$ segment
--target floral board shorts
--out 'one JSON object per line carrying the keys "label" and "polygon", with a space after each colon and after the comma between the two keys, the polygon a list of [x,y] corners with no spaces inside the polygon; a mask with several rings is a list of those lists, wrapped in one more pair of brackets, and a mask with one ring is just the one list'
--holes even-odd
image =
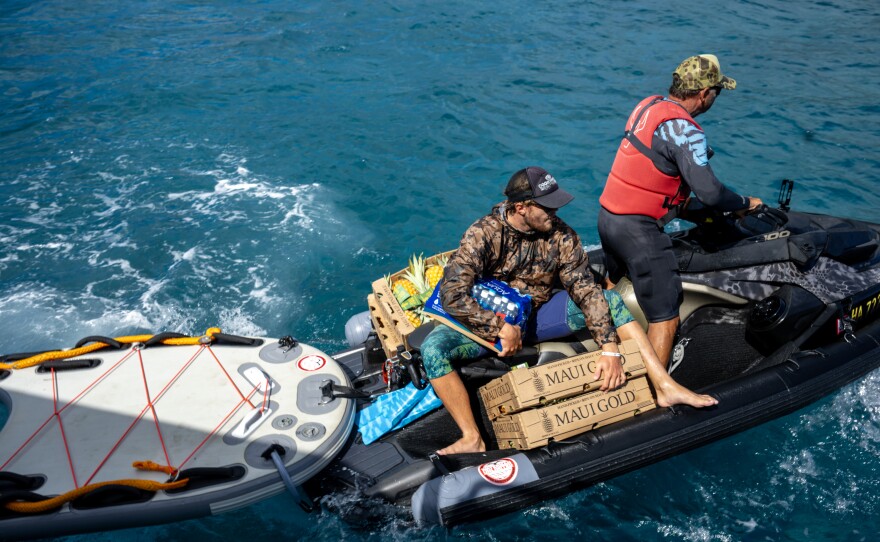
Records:
{"label": "floral board shorts", "polygon": [[[488,353],[486,349],[463,334],[445,325],[437,325],[425,339],[421,347],[421,354],[426,373],[429,379],[437,378],[452,372],[454,363],[478,358]],[[566,336],[585,327],[585,315],[563,290],[558,293],[539,309],[533,317],[534,322],[526,332],[523,342],[532,344]],[[615,326],[620,327],[635,320],[624,303],[622,297],[615,290],[603,290]]]}

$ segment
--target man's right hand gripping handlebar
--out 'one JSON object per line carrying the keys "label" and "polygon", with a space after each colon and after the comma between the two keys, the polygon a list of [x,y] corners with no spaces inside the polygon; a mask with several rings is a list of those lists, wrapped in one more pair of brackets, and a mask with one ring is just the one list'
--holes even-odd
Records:
{"label": "man's right hand gripping handlebar", "polygon": [[498,334],[498,339],[501,341],[502,349],[498,356],[508,356],[518,353],[522,348],[522,342],[521,329],[517,326],[505,322]]}
{"label": "man's right hand gripping handlebar", "polygon": [[747,208],[736,212],[738,216],[742,217],[753,212],[762,208],[763,204],[762,199],[755,197],[748,197],[749,205]]}

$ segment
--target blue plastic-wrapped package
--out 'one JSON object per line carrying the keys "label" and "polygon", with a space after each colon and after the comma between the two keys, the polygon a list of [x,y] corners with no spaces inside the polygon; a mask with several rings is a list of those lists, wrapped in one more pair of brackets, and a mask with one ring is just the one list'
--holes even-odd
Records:
{"label": "blue plastic-wrapped package", "polygon": [[[504,318],[506,322],[520,327],[524,334],[531,310],[531,296],[524,294],[502,281],[495,279],[486,279],[482,278],[476,280],[472,290],[473,297],[482,308],[490,310]],[[440,321],[466,335],[480,344],[498,352],[502,351],[500,340],[493,343],[484,340],[475,335],[463,324],[459,322],[445,311],[440,300],[439,293],[442,284],[441,280],[425,304],[424,311],[432,318]]]}

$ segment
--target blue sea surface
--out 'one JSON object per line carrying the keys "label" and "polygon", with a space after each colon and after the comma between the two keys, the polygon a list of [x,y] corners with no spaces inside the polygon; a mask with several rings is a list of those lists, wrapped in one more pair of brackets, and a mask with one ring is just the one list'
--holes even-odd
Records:
{"label": "blue sea surface", "polygon": [[[371,280],[402,268],[412,253],[432,254],[455,247],[463,230],[498,201],[509,174],[532,163],[547,168],[576,199],[559,213],[590,246],[597,245],[598,200],[630,109],[645,95],[665,92],[677,62],[695,53],[714,53],[738,84],[699,119],[715,152],[711,167],[729,187],[773,202],[782,178],[795,180],[794,208],[880,222],[880,11],[876,0],[649,2],[333,1],[5,1],[0,4],[0,353],[68,347],[84,336],[170,331],[198,334],[214,324],[233,334],[295,337],[332,353],[345,347],[343,328],[348,317],[364,310]],[[806,409],[735,436],[576,493],[504,517],[451,529],[418,527],[392,508],[379,526],[356,526],[324,511],[303,522],[286,494],[218,517],[70,538],[87,540],[191,540],[253,537],[289,540],[522,540],[545,539],[748,541],[769,540],[876,540],[880,525],[880,373],[875,372]]]}

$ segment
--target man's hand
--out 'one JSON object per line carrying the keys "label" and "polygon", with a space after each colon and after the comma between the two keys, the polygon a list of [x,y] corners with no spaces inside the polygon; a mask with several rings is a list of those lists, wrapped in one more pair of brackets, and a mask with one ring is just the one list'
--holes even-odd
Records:
{"label": "man's hand", "polygon": [[756,197],[748,197],[749,204],[748,207],[735,212],[736,216],[742,218],[751,213],[760,207],[763,203],[761,199]]}
{"label": "man's hand", "polygon": [[498,335],[502,345],[502,350],[499,354],[501,357],[513,355],[522,349],[522,344],[521,329],[517,326],[512,325],[505,322]]}
{"label": "man's hand", "polygon": [[[597,363],[597,367],[594,375],[594,380],[604,380],[599,390],[608,391],[618,388],[626,382],[626,377],[621,363],[622,357],[602,355]],[[617,344],[613,343],[602,345],[602,352],[619,353]]]}

